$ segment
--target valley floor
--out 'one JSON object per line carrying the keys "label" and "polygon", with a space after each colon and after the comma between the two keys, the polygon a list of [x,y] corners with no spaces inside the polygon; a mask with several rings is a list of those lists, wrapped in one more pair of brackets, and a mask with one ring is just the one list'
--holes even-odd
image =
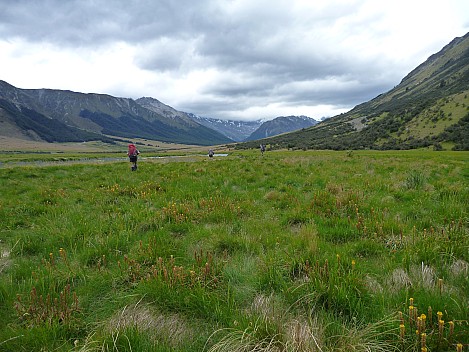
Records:
{"label": "valley floor", "polygon": [[[262,156],[259,151],[229,151],[227,156],[208,158],[203,147],[182,157],[142,158],[135,173],[124,156],[110,162],[36,164],[0,168],[0,351],[296,351],[423,351],[456,351],[469,345],[469,207],[469,152],[397,151],[386,152],[368,151],[268,151]],[[35,154],[25,154],[26,162],[37,161]],[[63,154],[64,159],[81,156],[76,152]],[[115,157],[115,153],[104,154],[100,157]]]}

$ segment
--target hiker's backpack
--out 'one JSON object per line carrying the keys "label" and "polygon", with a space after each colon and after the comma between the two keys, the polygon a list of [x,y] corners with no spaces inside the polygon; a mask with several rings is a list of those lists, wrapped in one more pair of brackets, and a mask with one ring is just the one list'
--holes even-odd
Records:
{"label": "hiker's backpack", "polygon": [[128,147],[128,156],[136,156],[138,154],[137,151],[137,150],[134,144],[129,144]]}

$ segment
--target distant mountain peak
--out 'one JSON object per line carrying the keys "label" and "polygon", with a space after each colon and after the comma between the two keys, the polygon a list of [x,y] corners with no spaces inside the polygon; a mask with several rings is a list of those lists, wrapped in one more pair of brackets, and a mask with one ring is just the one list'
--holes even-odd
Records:
{"label": "distant mountain peak", "polygon": [[231,140],[239,142],[244,140],[262,124],[261,120],[250,121],[228,120],[206,117],[199,116],[191,113],[187,113],[189,117],[198,123],[215,130],[231,139]]}
{"label": "distant mountain peak", "polygon": [[172,120],[181,120],[185,123],[191,126],[196,126],[193,121],[189,117],[187,113],[179,111],[175,109],[170,106],[163,103],[156,98],[148,97],[143,97],[136,100],[136,103],[145,108],[156,113],[165,117]]}
{"label": "distant mountain peak", "polygon": [[297,116],[292,115],[288,116],[280,116],[268,121],[262,123],[261,126],[248,137],[247,136],[246,141],[254,140],[271,137],[277,135],[301,129],[305,128],[310,127],[318,123],[315,119],[303,115]]}

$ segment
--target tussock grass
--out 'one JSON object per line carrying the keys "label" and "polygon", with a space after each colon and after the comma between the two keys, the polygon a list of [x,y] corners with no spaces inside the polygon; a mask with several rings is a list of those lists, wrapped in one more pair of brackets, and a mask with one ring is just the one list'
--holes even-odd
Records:
{"label": "tussock grass", "polygon": [[150,340],[152,340],[155,344],[159,341],[172,347],[177,348],[182,346],[186,343],[190,342],[196,334],[196,331],[188,324],[184,318],[174,314],[163,314],[157,311],[153,307],[136,304],[132,306],[127,306],[110,318],[104,328],[104,332],[111,335],[115,335],[119,332],[124,332],[129,329],[134,329],[140,333],[147,334]]}
{"label": "tussock grass", "polygon": [[398,320],[392,317],[388,317],[380,321],[361,327],[342,325],[332,328],[327,321],[317,317],[308,320],[302,316],[281,322],[274,330],[270,331],[265,321],[261,319],[251,322],[249,326],[243,330],[234,328],[217,331],[209,338],[213,339],[219,334],[223,334],[222,338],[206,350],[211,352],[220,351],[237,351],[241,352],[248,351],[274,352],[278,351],[299,352],[354,351],[358,352],[391,351],[399,351],[398,347],[391,343],[387,342],[391,339],[398,339],[399,329],[394,327]]}

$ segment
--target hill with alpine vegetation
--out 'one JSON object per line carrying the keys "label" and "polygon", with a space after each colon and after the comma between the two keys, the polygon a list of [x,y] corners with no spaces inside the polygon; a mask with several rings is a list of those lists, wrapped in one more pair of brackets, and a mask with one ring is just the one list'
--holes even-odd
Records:
{"label": "hill with alpine vegetation", "polygon": [[239,144],[237,148],[255,148],[261,143],[268,144],[271,148],[320,149],[344,150],[349,149],[376,149],[380,150],[403,149],[411,149],[428,147],[436,149],[469,150],[469,33],[461,37],[457,37],[437,53],[431,56],[423,63],[410,72],[398,85],[389,91],[365,103],[358,105],[348,112],[331,118],[309,128],[275,137]]}

